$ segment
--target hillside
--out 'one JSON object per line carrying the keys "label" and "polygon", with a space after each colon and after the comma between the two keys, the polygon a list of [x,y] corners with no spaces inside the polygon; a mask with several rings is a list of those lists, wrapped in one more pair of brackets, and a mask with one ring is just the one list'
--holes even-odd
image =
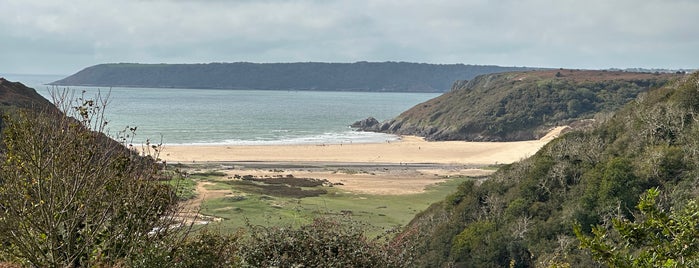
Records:
{"label": "hillside", "polygon": [[429,140],[506,141],[536,139],[552,126],[566,124],[576,120],[591,118],[595,113],[614,111],[648,89],[661,86],[671,79],[681,75],[675,74],[632,73],[618,71],[544,70],[540,71],[516,72],[492,74],[479,76],[470,81],[459,81],[454,84],[451,91],[431,100],[415,106],[392,120],[362,128],[364,130],[406,135],[422,136]]}
{"label": "hillside", "polygon": [[420,261],[424,267],[442,267],[451,264],[457,267],[550,267],[600,267],[592,261],[589,252],[580,250],[578,241],[573,233],[573,225],[578,224],[589,234],[591,226],[610,224],[610,219],[621,217],[631,219],[638,215],[637,204],[641,193],[652,187],[658,187],[663,194],[660,198],[664,207],[677,209],[699,195],[698,181],[699,173],[699,73],[694,73],[642,94],[613,115],[598,120],[595,125],[585,130],[570,132],[551,142],[530,158],[502,167],[488,179],[480,181],[468,181],[460,186],[457,192],[419,215],[412,221],[408,230],[421,236],[418,246]]}
{"label": "hillside", "polygon": [[445,65],[396,62],[319,63],[315,62],[301,63],[255,63],[239,62],[233,63],[188,64],[102,64],[86,68],[77,73],[53,83],[53,85],[68,86],[83,86],[169,88],[255,89],[266,90],[310,90],[355,91],[408,92],[446,92],[456,80],[470,79],[481,74],[533,69],[532,68],[516,67],[483,66],[456,64]]}
{"label": "hillside", "polygon": [[[2,116],[16,117],[20,109],[25,110],[34,116],[41,117],[45,116],[56,121],[65,120],[66,114],[49,101],[39,94],[32,88],[26,86],[20,82],[12,82],[0,77],[0,130],[6,126],[2,123]],[[97,142],[99,142],[99,146],[126,153],[133,154],[130,150],[125,147],[122,143],[109,136],[101,132],[101,127],[91,125],[85,127],[94,127]],[[148,157],[139,157],[134,153],[135,158],[144,163],[149,164],[153,161]],[[76,123],[81,122],[77,119],[72,117],[66,120],[71,120]],[[73,105],[84,105],[81,103],[76,102],[74,103],[68,103],[68,106]],[[4,148],[0,144],[0,155]],[[88,100],[95,96],[85,96]],[[75,113],[70,116],[76,116],[79,114]],[[89,125],[86,121],[81,123]],[[0,138],[2,138],[2,132],[0,131]],[[71,101],[78,101],[78,99],[74,99]]]}
{"label": "hillside", "polygon": [[34,89],[26,87],[26,86],[19,82],[12,82],[0,77],[0,114],[11,109],[20,108],[43,108],[52,106],[50,102],[37,93]]}

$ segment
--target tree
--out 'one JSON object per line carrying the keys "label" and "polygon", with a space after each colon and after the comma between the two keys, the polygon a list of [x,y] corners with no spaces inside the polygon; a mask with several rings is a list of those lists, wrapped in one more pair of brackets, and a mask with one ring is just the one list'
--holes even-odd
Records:
{"label": "tree", "polygon": [[583,248],[590,250],[595,259],[612,267],[697,267],[699,260],[699,206],[695,200],[688,202],[682,209],[667,211],[660,206],[657,201],[660,191],[656,188],[652,188],[642,195],[638,205],[641,215],[633,222],[626,219],[617,218],[612,221],[613,229],[609,230],[604,226],[593,227],[591,236],[584,234],[580,225],[575,226],[574,230]]}
{"label": "tree", "polygon": [[141,156],[100,132],[106,124],[102,115],[106,102],[98,96],[96,100],[57,98],[57,104],[64,112],[59,112],[54,108],[40,111],[21,110],[16,114],[3,116],[2,153],[0,157],[0,244],[0,257],[7,256],[14,262],[40,267],[67,267],[86,266],[99,263],[112,264],[124,261],[151,242],[176,236],[177,232],[171,228],[176,222],[176,198],[172,189],[154,179],[158,171],[157,162],[150,158]]}

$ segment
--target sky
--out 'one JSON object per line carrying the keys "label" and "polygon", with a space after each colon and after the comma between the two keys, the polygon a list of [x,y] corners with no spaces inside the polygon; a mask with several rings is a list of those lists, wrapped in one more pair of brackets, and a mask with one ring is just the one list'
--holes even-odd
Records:
{"label": "sky", "polygon": [[460,63],[467,64],[592,69],[623,68],[699,69],[699,0],[513,0],[266,0],[44,0],[0,0],[0,73],[69,75],[92,65],[117,62],[146,63],[274,62],[310,62],[402,61],[447,64]]}

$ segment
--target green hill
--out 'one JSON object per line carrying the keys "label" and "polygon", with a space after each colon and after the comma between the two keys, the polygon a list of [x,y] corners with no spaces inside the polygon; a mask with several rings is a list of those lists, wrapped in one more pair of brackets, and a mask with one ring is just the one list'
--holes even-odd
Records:
{"label": "green hill", "polygon": [[610,219],[621,217],[632,219],[639,215],[636,206],[640,194],[652,187],[658,187],[663,194],[660,199],[666,208],[678,208],[699,195],[699,72],[679,78],[660,88],[641,94],[619,111],[606,117],[599,117],[595,125],[585,130],[570,132],[551,142],[530,158],[502,167],[488,179],[480,181],[469,181],[461,185],[457,192],[418,215],[411,223],[408,230],[421,236],[418,246],[420,262],[424,267],[443,267],[449,264],[459,267],[547,267],[554,264],[575,267],[599,267],[592,260],[589,253],[579,249],[579,243],[573,232],[573,225],[577,223],[588,233],[593,225],[610,223]]}
{"label": "green hill", "polygon": [[255,63],[239,62],[233,63],[188,64],[102,64],[89,67],[52,84],[64,86],[83,86],[169,88],[255,89],[266,90],[309,90],[354,91],[407,92],[446,92],[454,81],[462,79],[469,79],[482,74],[533,69],[522,67],[509,67],[454,64],[431,64],[395,62],[320,63],[316,62],[298,63]]}
{"label": "green hill", "polygon": [[383,132],[404,135],[413,135],[422,136],[429,140],[460,140],[485,141],[525,140],[539,138],[549,128],[556,125],[567,124],[577,120],[590,118],[597,113],[614,111],[648,89],[661,86],[679,74],[637,73],[614,71],[544,70],[538,71],[499,73],[479,76],[469,81],[460,81],[454,84],[451,91],[431,100],[415,106],[392,120],[364,128],[363,130]]}

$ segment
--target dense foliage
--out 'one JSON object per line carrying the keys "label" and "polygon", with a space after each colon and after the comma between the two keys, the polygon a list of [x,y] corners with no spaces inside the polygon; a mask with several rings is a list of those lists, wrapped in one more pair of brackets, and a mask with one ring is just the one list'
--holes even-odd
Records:
{"label": "dense foliage", "polygon": [[150,242],[170,235],[169,226],[177,223],[174,216],[177,201],[171,188],[153,179],[157,168],[155,163],[132,152],[94,129],[103,123],[99,119],[102,107],[93,100],[80,100],[69,110],[64,110],[75,116],[71,119],[54,110],[22,110],[3,116],[2,149],[0,156],[0,230],[1,254],[17,262],[39,267],[55,267],[84,266],[99,263],[114,263],[135,254],[136,250]]}
{"label": "dense foliage", "polygon": [[581,247],[589,249],[595,259],[612,267],[699,267],[699,225],[699,207],[695,199],[690,201],[682,208],[669,211],[662,206],[657,199],[660,193],[659,189],[651,188],[643,195],[637,207],[640,212],[634,221],[621,217],[612,219],[613,230],[608,230],[607,226],[598,226],[593,228],[592,235],[583,234],[581,226],[576,226],[574,230],[581,243]]}
{"label": "dense foliage", "polygon": [[699,89],[699,74],[695,73],[665,87],[641,94],[637,99],[612,116],[597,118],[597,125],[587,130],[571,132],[551,142],[530,158],[501,168],[489,179],[482,182],[467,182],[460,186],[457,193],[434,205],[413,220],[411,226],[419,229],[424,238],[418,247],[421,266],[438,267],[451,263],[466,267],[571,265],[575,267],[592,267],[596,266],[588,251],[578,249],[580,245],[574,234],[573,226],[578,224],[581,235],[590,235],[593,227],[598,225],[611,229],[612,219],[622,217],[631,221],[640,215],[636,207],[640,195],[650,188],[658,187],[664,194],[659,198],[665,206],[680,208],[698,193],[696,178],[699,174]]}
{"label": "dense foliage", "polygon": [[234,63],[188,64],[103,64],[89,67],[75,74],[53,83],[57,85],[149,87],[154,88],[203,88],[236,89],[287,90],[371,91],[392,92],[446,92],[455,80],[470,79],[481,74],[532,69],[521,67],[481,66],[457,64],[445,65],[398,62],[318,63],[267,63],[263,64],[242,62]]}
{"label": "dense foliage", "polygon": [[524,140],[538,138],[547,129],[556,125],[567,124],[576,120],[592,118],[596,113],[614,111],[633,99],[640,93],[664,84],[677,74],[628,73],[623,72],[565,70],[548,70],[484,75],[467,82],[463,81],[455,84],[452,91],[424,103],[417,105],[394,119],[374,126],[365,130],[411,135],[425,136],[428,140],[470,140],[483,141]]}
{"label": "dense foliage", "polygon": [[312,222],[297,228],[286,226],[265,227],[255,226],[249,230],[250,237],[243,246],[242,254],[246,264],[252,267],[412,267],[413,259],[411,233],[404,235],[404,239],[396,239],[390,242],[379,238],[368,238],[365,234],[367,226],[347,219],[337,218],[317,218]]}

